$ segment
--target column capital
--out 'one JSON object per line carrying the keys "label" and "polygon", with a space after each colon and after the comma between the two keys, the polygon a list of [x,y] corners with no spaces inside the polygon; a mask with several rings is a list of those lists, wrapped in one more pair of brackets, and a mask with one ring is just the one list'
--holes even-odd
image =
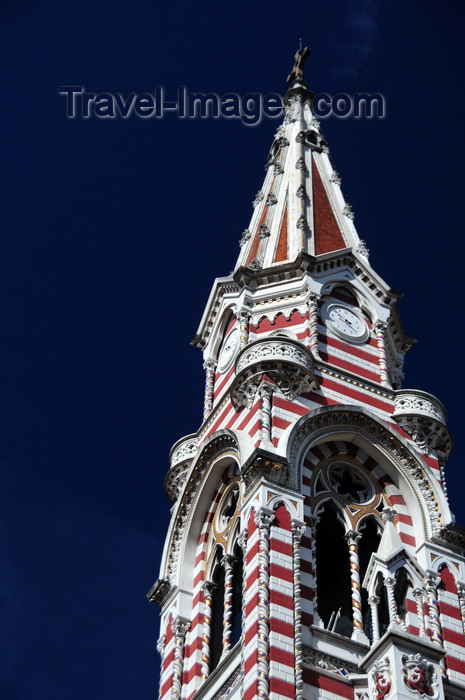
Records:
{"label": "column capital", "polygon": [[389,325],[387,323],[380,320],[376,320],[372,327],[372,328],[375,333],[384,333]]}
{"label": "column capital", "polygon": [[164,648],[165,648],[166,636],[165,634],[162,634],[158,640],[157,645],[157,650],[160,655],[163,656]]}
{"label": "column capital", "polygon": [[275,516],[274,511],[264,507],[261,507],[256,511],[254,520],[256,524],[260,529],[265,528],[269,528]]}
{"label": "column capital", "polygon": [[247,544],[247,530],[245,527],[239,534],[236,541],[242,551],[245,551]]}
{"label": "column capital", "polygon": [[231,554],[226,554],[221,558],[220,562],[223,567],[227,568],[231,568],[232,569],[238,561],[238,558]]}
{"label": "column capital", "polygon": [[260,397],[266,396],[270,396],[273,394],[277,387],[269,382],[265,381],[260,384],[258,391]]}
{"label": "column capital", "polygon": [[344,536],[344,538],[348,544],[349,546],[357,544],[357,543],[361,537],[361,533],[351,530],[349,530]]}
{"label": "column capital", "polygon": [[190,621],[179,616],[174,618],[172,622],[172,630],[175,636],[175,637],[179,638],[184,639],[186,634],[190,627]]}
{"label": "column capital", "polygon": [[310,290],[307,296],[306,300],[307,304],[316,304],[320,301],[321,297],[321,295],[317,293],[312,290]]}
{"label": "column capital", "polygon": [[250,320],[251,313],[248,309],[242,308],[238,308],[234,313],[235,318],[240,322],[246,323]]}
{"label": "column capital", "polygon": [[215,360],[211,359],[208,359],[204,361],[203,367],[205,371],[212,370],[210,371],[215,371],[217,364]]}
{"label": "column capital", "polygon": [[440,576],[434,572],[428,572],[424,579],[423,584],[426,591],[431,594],[435,596],[437,592],[437,588],[441,581]]}
{"label": "column capital", "polygon": [[207,580],[203,583],[202,588],[204,595],[204,597],[211,597],[216,589],[217,588],[218,588],[217,584],[211,581]]}
{"label": "column capital", "polygon": [[292,533],[295,537],[297,539],[300,541],[301,537],[304,535],[306,528],[306,524],[303,522],[297,519],[292,519],[291,522]]}

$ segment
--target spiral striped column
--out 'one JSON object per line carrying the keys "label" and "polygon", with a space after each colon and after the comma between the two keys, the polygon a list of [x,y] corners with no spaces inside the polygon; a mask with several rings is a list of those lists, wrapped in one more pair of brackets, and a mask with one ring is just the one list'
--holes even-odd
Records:
{"label": "spiral striped column", "polygon": [[311,569],[313,577],[313,621],[316,625],[319,618],[318,611],[318,607],[317,584],[316,586],[317,576],[316,551],[316,530],[319,520],[319,516],[312,514],[306,518],[306,523],[310,530],[309,534],[311,543]]}
{"label": "spiral striped column", "polygon": [[384,335],[386,328],[386,324],[379,321],[372,326],[376,337],[379,371],[380,381],[383,386],[390,386],[389,378],[387,368],[385,341]]}
{"label": "spiral striped column", "polygon": [[215,372],[216,366],[215,361],[209,360],[204,363],[204,367],[206,374],[205,387],[204,404],[204,408],[203,419],[205,420],[210,414],[212,410],[213,406],[213,396],[214,386]]}
{"label": "spiral striped column", "polygon": [[423,600],[423,591],[419,588],[415,588],[412,592],[416,602],[417,612],[418,625],[419,629],[419,637],[427,637],[425,625],[424,611]]}
{"label": "spiral striped column", "polygon": [[258,649],[258,688],[257,695],[262,700],[268,700],[269,694],[269,532],[270,524],[273,518],[273,514],[264,509],[259,509],[255,516],[255,522],[259,530],[258,553]]}
{"label": "spiral striped column", "polygon": [[308,295],[307,301],[309,316],[309,348],[314,357],[319,359],[318,328],[318,306],[319,296],[312,292]]}
{"label": "spiral striped column", "polygon": [[247,566],[247,560],[246,556],[247,548],[247,530],[245,527],[241,532],[237,539],[237,543],[242,551],[242,565],[243,569],[242,576],[242,590],[241,623],[241,698],[244,694],[244,678],[245,656],[246,610],[246,588],[247,582],[246,578]]}
{"label": "spiral striped column", "polygon": [[361,538],[361,534],[354,531],[350,531],[346,533],[345,538],[349,546],[351,589],[352,603],[353,625],[353,638],[360,637],[363,633],[363,623],[361,597],[360,570],[357,541]]}
{"label": "spiral striped column", "polygon": [[260,413],[261,421],[261,442],[266,445],[270,445],[272,441],[272,398],[273,388],[269,383],[265,383],[260,386],[261,408],[261,415]]}
{"label": "spiral striped column", "polygon": [[185,641],[185,637],[190,623],[178,617],[173,622],[172,627],[175,639],[173,665],[172,681],[171,696],[172,700],[179,700],[181,695],[183,667]]}
{"label": "spiral striped column", "polygon": [[464,636],[465,634],[465,586],[458,584],[457,586],[458,598],[460,610],[462,625]]}
{"label": "spiral striped column", "polygon": [[396,580],[391,576],[386,576],[384,579],[384,583],[386,588],[388,605],[389,619],[389,626],[391,627],[397,625],[397,604],[395,600],[394,588]]}
{"label": "spiral striped column", "polygon": [[162,660],[160,676],[159,691],[159,698],[163,697],[162,696],[162,688],[163,666],[163,660],[165,651],[166,641],[166,634],[163,633],[160,637],[157,643],[157,650],[160,655]]}
{"label": "spiral striped column", "polygon": [[292,521],[292,541],[293,563],[293,587],[294,609],[294,656],[295,678],[295,700],[303,700],[303,664],[302,641],[301,616],[301,589],[300,546],[300,542],[306,528],[305,524],[296,521]]}
{"label": "spiral striped column", "polygon": [[230,650],[231,646],[232,621],[233,609],[233,596],[234,592],[233,587],[233,569],[237,561],[236,557],[228,554],[222,558],[221,563],[225,570],[224,597],[223,631],[222,640],[222,644],[223,648],[222,655],[223,656]]}
{"label": "spiral striped column", "polygon": [[[437,597],[437,588],[440,581],[439,577],[431,575],[426,577],[424,581],[424,587],[426,595],[428,610],[428,615],[430,624],[431,640],[438,646],[443,647],[443,640],[442,629],[439,614],[439,607]],[[441,675],[447,676],[445,660],[443,657],[440,662],[440,667]]]}
{"label": "spiral striped column", "polygon": [[202,657],[201,655],[202,669],[201,677],[203,681],[208,677],[210,668],[210,657],[211,635],[211,616],[213,593],[216,587],[216,584],[206,581],[203,586],[204,604],[204,613],[202,637]]}
{"label": "spiral striped column", "polygon": [[379,628],[378,605],[380,601],[379,597],[375,595],[369,596],[368,602],[370,606],[370,615],[372,635],[372,642],[374,643],[380,639]]}
{"label": "spiral striped column", "polygon": [[246,346],[248,342],[249,328],[249,321],[250,315],[246,310],[241,310],[236,313],[236,317],[238,321],[239,325],[239,349],[242,350]]}

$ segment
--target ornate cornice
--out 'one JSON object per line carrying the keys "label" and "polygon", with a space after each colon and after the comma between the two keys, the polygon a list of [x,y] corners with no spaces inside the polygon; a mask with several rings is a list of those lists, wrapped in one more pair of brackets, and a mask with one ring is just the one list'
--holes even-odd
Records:
{"label": "ornate cornice", "polygon": [[289,484],[289,482],[292,471],[289,465],[285,460],[265,451],[261,449],[257,448],[242,467],[241,472],[241,476],[248,490],[260,477],[265,477],[268,481],[289,486],[294,487],[294,484]]}

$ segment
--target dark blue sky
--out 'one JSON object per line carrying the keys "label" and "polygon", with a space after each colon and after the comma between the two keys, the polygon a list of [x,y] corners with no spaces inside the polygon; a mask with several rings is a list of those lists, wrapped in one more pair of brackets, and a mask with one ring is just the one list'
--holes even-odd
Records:
{"label": "dark blue sky", "polygon": [[330,119],[323,126],[360,234],[370,248],[373,267],[394,288],[406,293],[400,308],[406,332],[420,340],[407,359],[405,387],[430,391],[445,403],[456,445],[447,471],[452,505],[459,522],[464,523],[462,456],[465,446],[462,423],[464,320],[463,306],[464,4],[457,0],[396,2],[371,0],[300,2],[175,3],[43,0],[39,3],[19,0],[1,4],[2,101],[1,124],[0,383],[0,464],[2,528],[0,538],[0,684],[6,700],[124,700],[156,698],[158,675],[158,612],[144,597],[157,575],[170,505],[162,490],[169,449],[179,437],[197,430],[202,417],[203,377],[201,353],[190,346],[215,276],[226,274],[235,266],[239,237],[250,221],[251,203],[263,180],[263,166],[277,123],[267,119],[254,128],[233,120],[180,120],[173,114],[162,119],[68,120],[58,85],[81,85],[93,92],[150,92],[158,84],[174,94],[178,85],[200,92],[284,92],[299,35],[313,50],[305,75],[314,92],[382,92],[387,100],[385,120]]}

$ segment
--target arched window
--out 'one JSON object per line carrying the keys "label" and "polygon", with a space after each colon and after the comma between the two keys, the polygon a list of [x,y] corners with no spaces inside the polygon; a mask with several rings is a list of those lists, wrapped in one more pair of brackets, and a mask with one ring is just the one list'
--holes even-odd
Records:
{"label": "arched window", "polygon": [[318,612],[326,628],[346,636],[352,636],[352,613],[350,591],[349,553],[347,545],[344,540],[345,528],[337,514],[337,510],[332,502],[327,502],[320,515],[320,519],[316,529],[316,555]]}
{"label": "arched window", "polygon": [[[371,516],[363,521],[359,526],[359,530],[362,535],[358,543],[358,553],[360,569],[360,580],[363,581],[367,570],[372,553],[377,551],[381,537],[379,531],[379,523]],[[371,613],[368,601],[368,593],[366,589],[362,587],[361,590],[362,606],[363,628],[366,635],[370,639],[371,631]]]}
{"label": "arched window", "polygon": [[319,462],[312,472],[311,488],[313,512],[317,515],[316,546],[317,611],[323,625],[328,630],[366,642],[370,637],[370,610],[367,591],[363,589],[362,584],[372,553],[378,549],[382,524],[380,512],[384,505],[380,486],[365,467],[354,460],[332,454]]}
{"label": "arched window", "polygon": [[239,480],[233,479],[228,485],[220,489],[221,496],[217,497],[218,502],[213,515],[208,544],[206,587],[208,609],[205,614],[205,626],[204,639],[208,639],[209,651],[209,673],[213,671],[221,660],[234,646],[240,638],[242,623],[242,573],[243,569],[242,550],[238,543],[240,506],[241,494]]}

